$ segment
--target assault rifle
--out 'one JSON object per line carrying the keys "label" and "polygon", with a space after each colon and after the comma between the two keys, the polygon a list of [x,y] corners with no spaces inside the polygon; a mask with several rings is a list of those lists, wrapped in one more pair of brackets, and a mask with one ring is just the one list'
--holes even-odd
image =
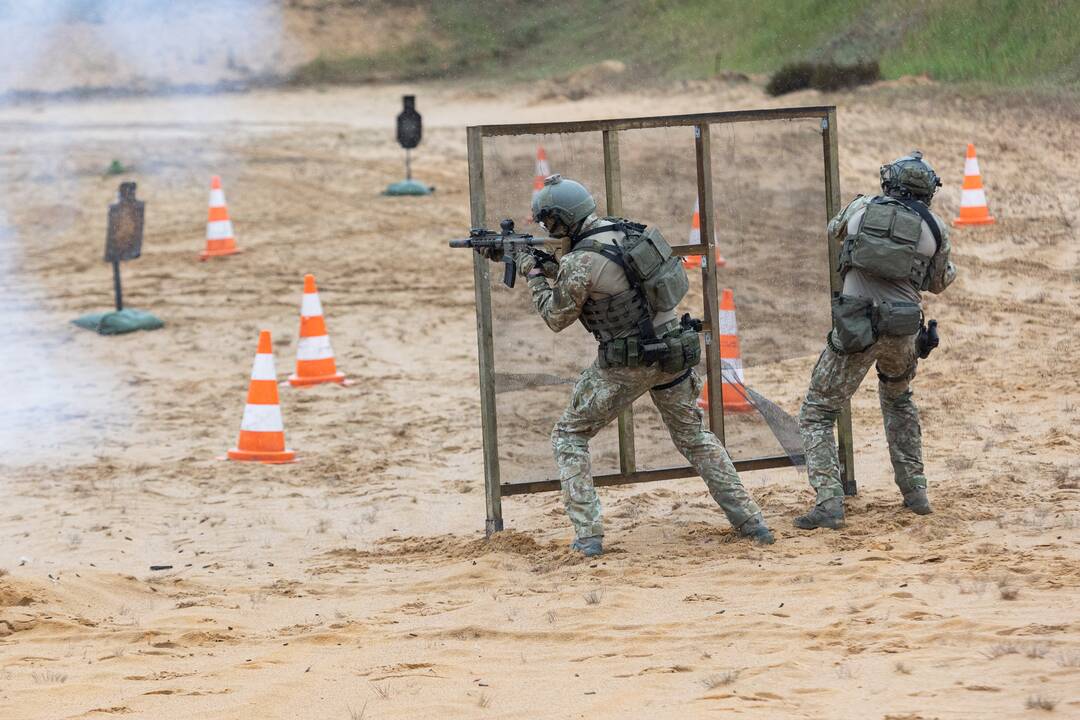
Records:
{"label": "assault rifle", "polygon": [[529,234],[515,233],[515,222],[508,218],[500,221],[501,233],[496,233],[483,228],[472,228],[468,238],[449,240],[450,248],[471,248],[479,251],[485,248],[501,250],[501,259],[505,266],[503,282],[507,287],[514,288],[517,274],[517,252],[522,251],[528,252],[536,258],[538,265],[557,261],[555,256],[537,248],[551,242],[557,242],[551,238],[535,237]]}

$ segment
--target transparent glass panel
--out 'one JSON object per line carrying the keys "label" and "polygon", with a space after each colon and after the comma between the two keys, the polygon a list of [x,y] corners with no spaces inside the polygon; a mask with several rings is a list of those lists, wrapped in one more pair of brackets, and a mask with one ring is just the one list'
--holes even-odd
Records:
{"label": "transparent glass panel", "polygon": [[[829,262],[825,231],[826,215],[822,140],[819,119],[711,124],[713,192],[718,252],[726,262],[719,270],[718,285],[733,291],[745,385],[771,400],[791,415],[796,417],[812,363],[822,347],[829,324]],[[725,413],[726,445],[735,459],[782,454],[782,450],[760,413]]]}
{"label": "transparent glass panel", "polygon": [[[734,294],[744,384],[794,416],[829,324],[828,259],[824,230],[825,196],[820,119],[711,124],[714,218],[719,258],[718,285]],[[490,266],[500,467],[503,482],[518,483],[556,477],[549,440],[551,429],[567,403],[576,377],[595,359],[596,341],[578,324],[553,334],[537,316],[523,280],[513,290],[502,285],[503,266]],[[497,230],[501,218],[514,218],[519,231],[543,234],[543,228],[530,223],[530,203],[537,175],[553,171],[585,183],[597,200],[599,214],[607,214],[602,132],[484,137],[486,226]],[[622,216],[660,228],[673,247],[690,243],[697,191],[694,128],[681,127],[619,131]],[[636,460],[639,471],[684,465],[647,394],[634,404]],[[725,412],[726,443],[734,459],[786,454],[760,413]],[[617,423],[613,422],[590,443],[594,475],[619,471]],[[679,311],[704,319],[702,272],[692,260],[688,265],[691,288]],[[538,168],[538,153],[542,148],[547,167]],[[697,370],[705,377],[704,361]]]}
{"label": "transparent glass panel", "polygon": [[[672,247],[689,244],[694,207],[698,194],[694,128],[688,125],[664,128],[628,130],[619,133],[623,215],[640,223],[659,228]],[[686,466],[686,461],[676,450],[657,410],[647,393],[634,403],[635,451],[637,470],[645,470]],[[687,267],[692,289],[679,308],[680,314],[688,313],[697,318],[703,318],[702,277],[700,269]],[[705,371],[703,362],[697,371],[703,375]]]}
{"label": "transparent glass panel", "polygon": [[[571,388],[582,370],[596,358],[596,342],[579,324],[554,334],[535,313],[528,287],[520,277],[514,289],[503,286],[503,265],[491,264],[491,283],[497,418],[501,478],[506,484],[557,478],[550,442],[551,430],[569,400]],[[582,182],[592,192],[601,213],[606,209],[602,133],[587,133],[485,137],[484,156],[487,228],[498,230],[500,219],[515,218],[518,231],[545,236],[544,227],[531,223],[531,199],[538,170],[537,154],[542,148],[550,170]],[[590,443],[594,474],[619,472],[617,426],[613,423]]]}

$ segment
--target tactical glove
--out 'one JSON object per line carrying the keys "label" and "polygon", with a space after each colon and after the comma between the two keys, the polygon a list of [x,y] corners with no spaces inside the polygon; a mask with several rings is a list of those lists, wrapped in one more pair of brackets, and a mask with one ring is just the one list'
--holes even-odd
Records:
{"label": "tactical glove", "polygon": [[486,259],[495,262],[502,262],[504,253],[502,247],[480,247],[476,248],[476,252]]}
{"label": "tactical glove", "polygon": [[559,266],[557,262],[545,261],[540,266],[545,277],[549,279],[555,279],[557,276]]}

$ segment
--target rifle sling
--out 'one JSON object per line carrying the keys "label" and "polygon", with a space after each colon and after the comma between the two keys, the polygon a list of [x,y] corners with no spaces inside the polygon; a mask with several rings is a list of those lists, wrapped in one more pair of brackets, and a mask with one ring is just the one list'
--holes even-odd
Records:
{"label": "rifle sling", "polygon": [[894,198],[909,209],[917,213],[926,222],[929,227],[936,244],[935,254],[940,251],[943,240],[940,229],[936,220],[925,204],[913,198],[898,198]]}

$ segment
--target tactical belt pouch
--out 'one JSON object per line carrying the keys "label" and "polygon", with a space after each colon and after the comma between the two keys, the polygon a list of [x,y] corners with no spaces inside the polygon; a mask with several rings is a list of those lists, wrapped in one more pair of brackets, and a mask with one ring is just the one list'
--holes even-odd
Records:
{"label": "tactical belt pouch", "polygon": [[873,345],[876,340],[874,325],[875,308],[873,302],[869,299],[845,295],[841,295],[833,299],[831,308],[833,328],[829,345],[840,354],[849,354],[861,352]]}
{"label": "tactical belt pouch", "polygon": [[696,366],[700,361],[701,354],[700,341],[698,335],[694,330],[684,327],[680,327],[664,337],[663,341],[667,347],[666,356],[660,361],[660,368],[666,372],[675,373]]}
{"label": "tactical belt pouch", "polygon": [[904,336],[917,334],[922,326],[922,312],[920,306],[915,303],[882,301],[877,308],[877,321],[876,326],[878,335],[895,336]]}
{"label": "tactical belt pouch", "polygon": [[645,365],[643,354],[637,337],[615,339],[600,343],[598,350],[598,363],[601,368],[622,367],[639,367]]}
{"label": "tactical belt pouch", "polygon": [[598,348],[598,365],[602,368],[625,367],[631,368],[651,366],[657,363],[664,372],[675,373],[695,366],[700,362],[701,352],[700,343],[697,333],[692,329],[680,326],[666,334],[663,338],[646,343],[637,337],[622,338],[601,342]]}

